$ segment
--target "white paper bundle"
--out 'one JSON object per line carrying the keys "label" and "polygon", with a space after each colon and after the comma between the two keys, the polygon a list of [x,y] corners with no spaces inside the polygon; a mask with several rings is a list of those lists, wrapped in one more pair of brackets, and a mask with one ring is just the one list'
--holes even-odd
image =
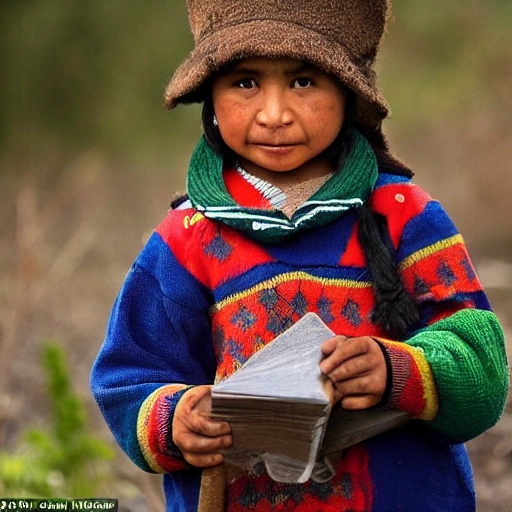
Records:
{"label": "white paper bundle", "polygon": [[227,461],[245,468],[250,467],[263,460],[268,473],[275,481],[300,483],[305,482],[310,476],[320,449],[331,407],[331,386],[320,372],[319,365],[322,358],[320,347],[323,342],[335,335],[315,313],[308,313],[295,324],[255,354],[233,375],[213,387],[212,394],[212,416],[230,422],[233,435],[233,445],[226,455]]}

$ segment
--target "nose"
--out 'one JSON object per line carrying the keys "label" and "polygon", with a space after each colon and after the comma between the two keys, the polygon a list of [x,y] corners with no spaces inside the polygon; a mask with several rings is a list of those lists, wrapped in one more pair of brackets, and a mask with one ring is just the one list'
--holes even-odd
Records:
{"label": "nose", "polygon": [[284,91],[278,87],[269,87],[265,90],[262,90],[260,96],[261,103],[256,116],[256,121],[262,126],[272,129],[279,128],[291,124],[292,120],[292,111],[288,102],[286,91]]}

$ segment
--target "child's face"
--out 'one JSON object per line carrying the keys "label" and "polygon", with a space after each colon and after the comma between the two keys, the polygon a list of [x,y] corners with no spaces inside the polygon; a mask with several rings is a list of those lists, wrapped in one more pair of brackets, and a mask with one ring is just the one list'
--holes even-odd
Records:
{"label": "child's face", "polygon": [[258,175],[258,171],[286,172],[298,169],[322,153],[334,140],[341,130],[345,109],[346,91],[337,80],[314,67],[295,60],[256,58],[242,61],[214,79],[212,90],[213,104],[223,142],[239,156],[240,165],[253,174]]}

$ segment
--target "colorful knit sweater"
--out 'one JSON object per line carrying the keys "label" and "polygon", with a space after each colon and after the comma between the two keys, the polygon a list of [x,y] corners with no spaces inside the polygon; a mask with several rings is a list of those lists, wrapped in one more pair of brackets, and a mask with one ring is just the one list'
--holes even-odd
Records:
{"label": "colorful knit sweater", "polygon": [[[460,235],[440,205],[407,178],[376,173],[374,156],[366,141],[360,139],[342,171],[358,183],[343,197],[328,197],[336,187],[330,180],[289,220],[260,205],[247,207],[246,185],[232,180],[228,189],[213,178],[208,188],[208,201],[200,203],[204,176],[222,176],[222,161],[202,140],[191,162],[188,187],[194,207],[189,203],[170,212],[151,237],[129,273],[113,309],[105,341],[93,369],[91,384],[93,393],[117,441],[136,464],[146,471],[163,473],[168,511],[197,511],[202,470],[188,466],[171,436],[173,415],[178,400],[190,386],[212,383],[235,372],[250,356],[310,310],[317,313],[335,333],[350,336],[371,335],[380,338],[392,367],[389,407],[407,411],[415,419],[407,425],[345,450],[337,464],[335,478],[323,484],[312,481],[300,486],[274,483],[262,469],[233,481],[228,488],[228,511],[299,511],[471,511],[475,504],[470,463],[463,443],[493,426],[502,413],[508,388],[508,376],[502,331],[487,302]],[[420,308],[421,321],[405,341],[387,340],[370,318],[374,300],[371,280],[357,236],[358,217],[353,207],[366,200],[386,218],[400,276]]]}

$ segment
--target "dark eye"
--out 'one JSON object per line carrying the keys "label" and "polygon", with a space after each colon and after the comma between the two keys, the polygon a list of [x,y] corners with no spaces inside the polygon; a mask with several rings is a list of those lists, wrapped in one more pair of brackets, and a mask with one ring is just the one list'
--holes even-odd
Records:
{"label": "dark eye", "polygon": [[296,79],[295,79],[292,84],[294,88],[302,89],[310,87],[312,84],[312,80],[306,77],[301,77]]}
{"label": "dark eye", "polygon": [[254,79],[249,78],[245,78],[240,80],[237,82],[238,87],[245,89],[250,89],[256,86],[256,83]]}

